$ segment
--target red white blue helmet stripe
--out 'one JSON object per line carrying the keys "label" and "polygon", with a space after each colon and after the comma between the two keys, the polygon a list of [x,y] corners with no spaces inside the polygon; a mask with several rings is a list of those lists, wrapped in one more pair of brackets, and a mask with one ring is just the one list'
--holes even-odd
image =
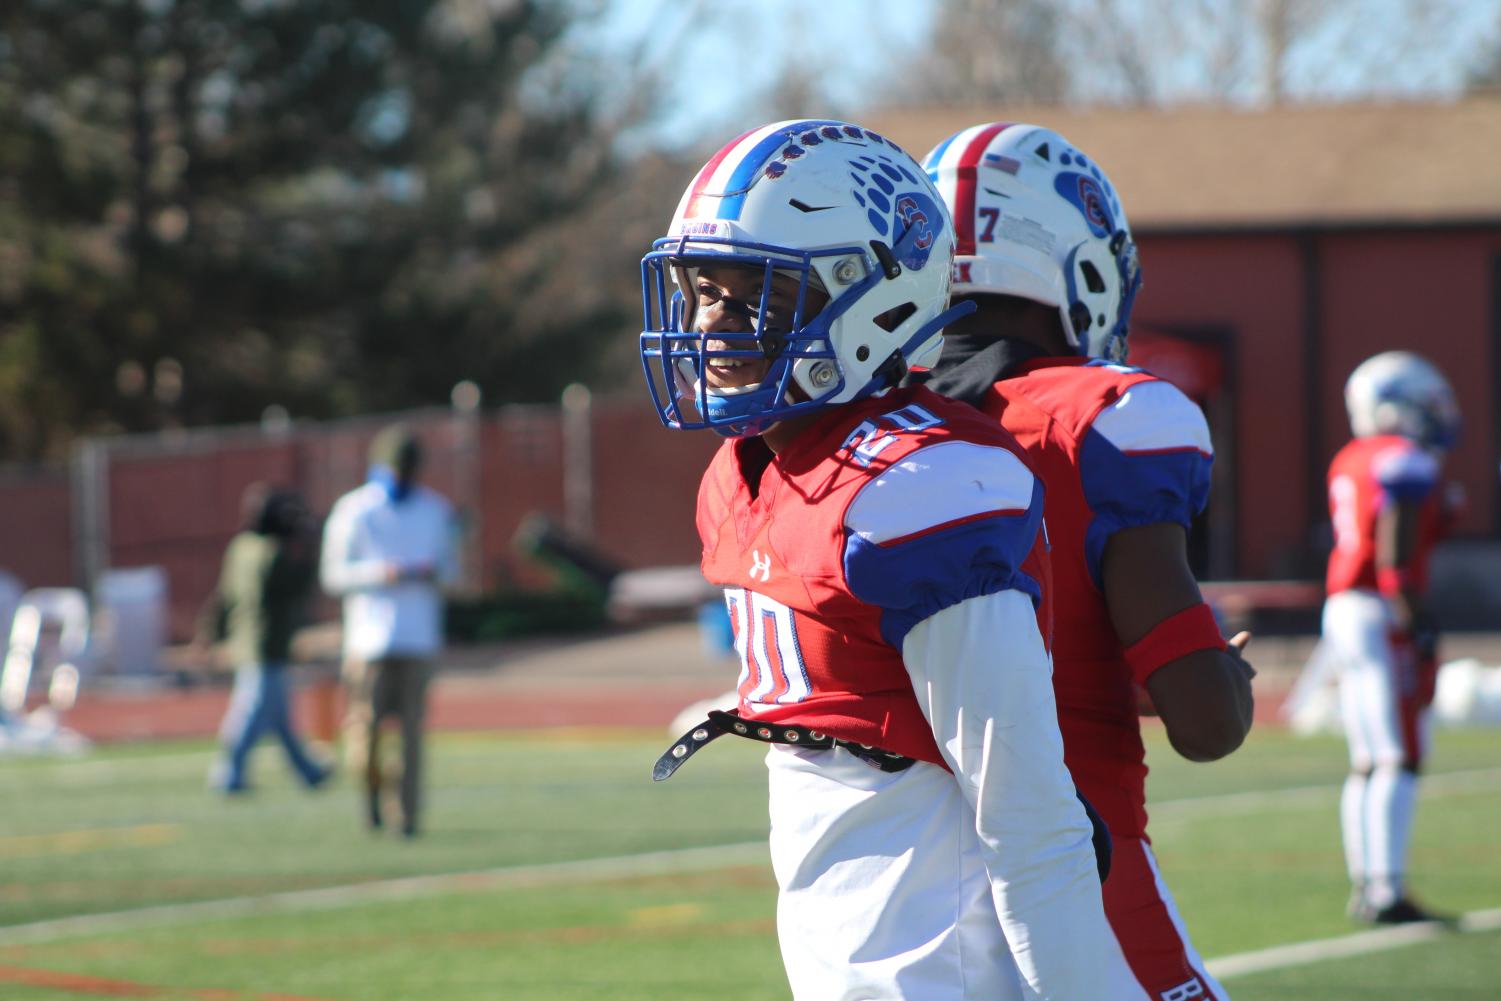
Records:
{"label": "red white blue helmet stripe", "polygon": [[[991,123],[966,129],[947,138],[928,155],[923,166],[938,187],[950,206],[956,233],[956,255],[974,255],[976,251],[975,228],[975,194],[978,167],[992,141],[1005,130],[1013,127],[1012,123]],[[942,190],[947,181],[939,173],[941,167],[954,169],[953,192]]]}
{"label": "red white blue helmet stripe", "polygon": [[809,141],[822,142],[818,129],[844,128],[846,123],[830,120],[796,120],[768,125],[743,134],[718,151],[701,169],[678,213],[679,218],[703,218],[708,207],[704,202],[705,197],[718,198],[719,204],[712,217],[724,220],[738,220],[744,205],[745,196],[755,180],[784,150],[792,139],[810,133]]}

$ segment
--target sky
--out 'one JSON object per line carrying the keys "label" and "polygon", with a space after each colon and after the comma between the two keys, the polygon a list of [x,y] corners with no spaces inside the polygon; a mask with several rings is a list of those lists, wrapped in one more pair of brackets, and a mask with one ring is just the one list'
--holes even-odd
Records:
{"label": "sky", "polygon": [[[599,0],[604,14],[580,26],[586,44],[662,78],[667,107],[647,133],[647,141],[680,148],[784,116],[766,97],[788,70],[808,72],[826,96],[832,112],[851,115],[899,82],[912,54],[928,44],[938,0]],[[1291,98],[1321,100],[1445,98],[1459,94],[1468,70],[1501,45],[1501,0],[1303,0],[1317,9],[1337,9],[1342,16],[1289,47],[1285,83]],[[1207,89],[1202,53],[1164,53],[1157,70],[1169,99],[1201,100]],[[1078,72],[1081,102],[1110,101],[1113,86],[1089,69],[1088,39],[1100,35],[1082,30],[1065,41]],[[1148,39],[1158,27],[1153,20],[1169,0],[1120,0],[1115,5],[1127,23]],[[1083,15],[1105,0],[1056,0],[1058,7]],[[1228,0],[1185,7],[1221,9],[1237,6]],[[1245,85],[1235,97],[1244,105],[1257,96]]]}
{"label": "sky", "polygon": [[905,50],[925,43],[933,14],[928,0],[608,0],[605,15],[586,30],[591,43],[624,54],[640,53],[642,65],[662,75],[669,109],[650,131],[670,146],[699,143],[704,136],[743,131],[775,111],[764,99],[788,64],[813,68],[832,105],[858,110]]}

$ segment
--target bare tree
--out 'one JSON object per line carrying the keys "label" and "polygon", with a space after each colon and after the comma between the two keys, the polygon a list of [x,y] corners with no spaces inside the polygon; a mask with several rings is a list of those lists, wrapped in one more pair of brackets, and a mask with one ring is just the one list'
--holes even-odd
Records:
{"label": "bare tree", "polygon": [[[1478,52],[1494,45],[1498,0],[1229,0],[1220,4],[1203,0],[1159,0],[1162,21],[1171,27],[1178,20],[1194,26],[1198,42],[1186,49],[1157,46],[1151,56],[1164,80],[1178,80],[1165,96],[1174,99],[1224,100],[1270,106],[1294,100],[1317,101],[1404,97],[1441,97],[1459,92],[1466,68],[1476,62]],[[1132,6],[1120,0],[1074,0],[1085,7]],[[1195,79],[1203,81],[1201,90],[1183,82]]]}
{"label": "bare tree", "polygon": [[[952,0],[936,7],[932,40],[920,62],[914,85],[922,101],[937,103],[1060,101],[1142,105],[1201,101],[1270,106],[1292,100],[1334,100],[1364,97],[1433,96],[1463,90],[1466,67],[1482,62],[1494,45],[1501,0],[1347,0],[981,0]],[[1489,9],[1490,32],[1474,30],[1477,7]],[[1483,68],[1472,73],[1475,80],[1485,80]]]}
{"label": "bare tree", "polygon": [[1077,70],[1070,79],[1070,94],[1074,99],[1118,101],[1129,104],[1152,104],[1179,101],[1217,101],[1276,104],[1288,95],[1288,58],[1317,26],[1346,17],[1353,0],[1064,0],[1069,32],[1063,35],[1064,63]]}
{"label": "bare tree", "polygon": [[1492,96],[1501,96],[1501,13],[1497,13],[1492,19],[1488,38],[1477,58],[1466,75],[1465,90],[1470,93],[1486,94]]}
{"label": "bare tree", "polygon": [[902,101],[941,104],[969,104],[1001,101],[1047,103],[1065,98],[1068,75],[1059,58],[1059,16],[1057,5],[1043,0],[954,0],[937,6],[931,43],[920,57],[913,75],[900,81]]}

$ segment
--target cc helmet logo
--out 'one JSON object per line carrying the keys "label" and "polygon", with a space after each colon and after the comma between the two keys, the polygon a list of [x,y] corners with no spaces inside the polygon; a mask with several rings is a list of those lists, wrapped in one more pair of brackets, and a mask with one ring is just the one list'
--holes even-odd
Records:
{"label": "cc helmet logo", "polygon": [[748,572],[749,577],[765,582],[770,579],[771,556],[769,552],[763,557],[759,550],[752,550],[753,562]]}
{"label": "cc helmet logo", "polygon": [[1089,222],[1100,230],[1109,231],[1111,222],[1103,194],[1097,182],[1088,177],[1081,176],[1079,183],[1080,199]]}
{"label": "cc helmet logo", "polygon": [[932,246],[934,237],[926,215],[912,197],[904,196],[898,200],[896,208],[899,216],[907,228],[917,230],[916,250],[925,250]]}

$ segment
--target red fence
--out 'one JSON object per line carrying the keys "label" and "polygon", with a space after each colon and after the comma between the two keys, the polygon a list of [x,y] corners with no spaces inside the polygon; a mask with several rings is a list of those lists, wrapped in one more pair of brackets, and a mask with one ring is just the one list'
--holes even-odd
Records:
{"label": "red fence", "polygon": [[0,569],[13,574],[27,586],[69,584],[72,579],[73,554],[71,516],[70,481],[66,471],[43,470],[27,473],[8,473],[0,476]]}
{"label": "red fence", "polygon": [[511,541],[521,520],[534,511],[586,530],[603,553],[625,567],[690,563],[698,558],[693,516],[697,480],[719,440],[712,435],[669,433],[638,400],[601,401],[580,418],[588,433],[565,441],[563,410],[556,406],[512,407],[471,418],[443,409],[319,424],[298,424],[281,432],[236,428],[93,440],[71,469],[0,475],[0,566],[28,587],[82,584],[107,567],[162,565],[168,574],[173,638],[186,638],[200,604],[213,586],[224,545],[239,525],[240,493],[251,483],[261,479],[297,487],[320,514],[365,477],[368,442],[385,425],[399,418],[415,427],[425,445],[424,482],[451,498],[466,527],[465,560],[471,583],[479,587],[542,585],[546,574],[514,551]]}

